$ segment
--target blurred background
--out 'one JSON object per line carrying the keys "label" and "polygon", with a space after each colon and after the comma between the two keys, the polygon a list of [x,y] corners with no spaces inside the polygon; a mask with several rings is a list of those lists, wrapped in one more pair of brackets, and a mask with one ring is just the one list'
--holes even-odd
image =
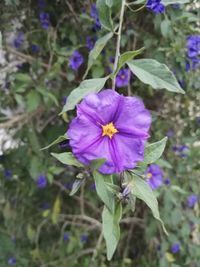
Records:
{"label": "blurred background", "polygon": [[[69,94],[81,81],[87,66],[88,55],[97,39],[106,33],[101,26],[94,1],[90,0],[79,1],[57,0],[0,0],[0,21],[0,266],[37,267],[57,266],[62,267],[103,267],[107,266],[114,267],[200,267],[200,208],[199,203],[200,181],[200,0],[189,1],[185,4],[174,4],[167,6],[164,14],[154,14],[145,7],[138,12],[127,9],[122,31],[122,52],[145,47],[145,51],[138,57],[152,58],[164,63],[173,71],[182,88],[186,91],[185,95],[172,94],[164,90],[155,91],[135,78],[126,67],[118,73],[116,85],[119,93],[137,95],[143,99],[148,109],[152,112],[153,120],[151,131],[151,142],[156,141],[168,135],[167,147],[162,158],[148,169],[154,179],[160,181],[152,186],[158,198],[161,216],[170,235],[165,236],[146,205],[137,200],[135,213],[125,209],[121,225],[121,239],[113,260],[107,263],[105,252],[105,242],[99,239],[101,231],[101,217],[102,205],[95,192],[95,185],[90,174],[74,167],[64,166],[51,157],[50,152],[62,152],[70,149],[67,142],[62,142],[46,150],[40,150],[61,135],[65,134],[69,122],[74,116],[75,112],[58,116]],[[102,77],[111,73],[115,54],[115,38],[112,38],[100,55],[89,73],[88,78]],[[73,181],[78,174],[87,177],[86,182],[75,196],[69,196]],[[112,18],[118,23],[121,0],[115,0],[112,10]],[[112,88],[108,81],[105,88]],[[133,6],[134,10],[144,4]],[[91,264],[91,257],[95,257],[95,261]]]}

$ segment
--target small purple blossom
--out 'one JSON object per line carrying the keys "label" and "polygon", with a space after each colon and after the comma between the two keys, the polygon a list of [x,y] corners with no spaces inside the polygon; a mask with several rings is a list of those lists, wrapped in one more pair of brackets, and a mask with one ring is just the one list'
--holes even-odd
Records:
{"label": "small purple blossom", "polygon": [[198,201],[198,195],[194,194],[193,194],[189,196],[187,200],[187,204],[189,208],[193,208]]}
{"label": "small purple blossom", "polygon": [[64,241],[66,242],[70,240],[70,237],[68,233],[64,233],[63,238]]}
{"label": "small purple blossom", "polygon": [[178,253],[180,250],[180,244],[178,243],[174,243],[171,247],[171,252],[174,254]]}
{"label": "small purple blossom", "polygon": [[46,187],[47,185],[47,180],[46,176],[42,175],[40,175],[39,177],[38,175],[37,182],[36,180],[38,188],[41,188],[42,189]]}
{"label": "small purple blossom", "polygon": [[126,170],[134,168],[138,162],[144,160],[144,146],[149,136],[148,132],[151,124],[151,116],[148,110],[146,110],[142,101],[136,97],[125,97],[112,90],[108,89],[97,93],[93,93],[86,96],[81,103],[77,105],[77,117],[74,118],[70,124],[67,134],[70,140],[70,145],[74,154],[79,161],[86,165],[89,165],[91,160],[102,158],[106,159],[105,163],[99,168],[99,171],[106,174],[117,173]]}
{"label": "small purple blossom", "polygon": [[23,44],[25,40],[25,36],[23,32],[19,32],[18,34],[14,39],[13,44],[16,49],[22,48],[21,47]]}
{"label": "small purple blossom", "polygon": [[147,169],[146,173],[145,173],[147,178],[147,182],[153,190],[154,190],[162,186],[163,182],[163,172],[161,168],[157,165],[155,164],[151,164]]}
{"label": "small purple blossom", "polygon": [[73,186],[73,182],[68,182],[64,185],[66,189],[71,190]]}
{"label": "small purple blossom", "polygon": [[172,146],[172,149],[175,153],[177,155],[180,157],[184,158],[187,157],[189,148],[187,145],[182,144],[180,145],[176,145]]}
{"label": "small purple blossom", "polygon": [[187,56],[189,61],[187,61],[186,65],[186,69],[187,71],[194,70],[199,67],[200,63],[200,35],[191,35],[187,37],[186,45],[187,51]]}
{"label": "small purple blossom", "polygon": [[91,17],[93,18],[95,22],[93,26],[93,30],[96,31],[101,29],[101,25],[98,14],[96,6],[96,4],[92,4],[91,6],[90,13]]}
{"label": "small purple blossom", "polygon": [[16,265],[17,261],[15,256],[13,256],[9,258],[7,263],[9,264],[7,265]]}
{"label": "small purple blossom", "polygon": [[5,178],[10,179],[12,176],[12,171],[9,169],[5,169],[4,172],[4,176]]}
{"label": "small purple blossom", "polygon": [[127,198],[129,194],[131,191],[131,190],[130,186],[127,186],[123,189],[122,194],[123,198]]}
{"label": "small purple blossom", "polygon": [[96,39],[89,36],[87,36],[86,39],[86,46],[90,52],[92,49],[93,49],[96,41]]}
{"label": "small purple blossom", "polygon": [[116,77],[116,85],[118,88],[126,86],[128,86],[130,79],[130,70],[127,68],[123,68],[125,69],[121,69],[118,73]]}
{"label": "small purple blossom", "polygon": [[173,129],[169,129],[167,133],[168,138],[173,138],[175,134]]}
{"label": "small purple blossom", "polygon": [[78,70],[81,65],[82,65],[84,61],[83,57],[78,51],[74,51],[70,58],[69,65],[70,68],[74,70]]}
{"label": "small purple blossom", "polygon": [[171,181],[170,178],[165,178],[164,180],[164,184],[169,185],[170,185]]}
{"label": "small purple blossom", "polygon": [[35,53],[36,54],[40,52],[40,48],[37,44],[33,44],[32,43],[31,48],[32,53]]}
{"label": "small purple blossom", "polygon": [[155,13],[155,14],[164,13],[165,11],[165,5],[160,1],[162,0],[147,0],[146,5],[147,9]]}
{"label": "small purple blossom", "polygon": [[88,235],[86,234],[82,234],[80,237],[80,241],[83,243],[87,242],[88,239]]}
{"label": "small purple blossom", "polygon": [[49,28],[50,24],[49,17],[50,19],[49,13],[45,12],[40,12],[40,17],[39,15],[40,19],[40,22],[43,29],[46,30]]}

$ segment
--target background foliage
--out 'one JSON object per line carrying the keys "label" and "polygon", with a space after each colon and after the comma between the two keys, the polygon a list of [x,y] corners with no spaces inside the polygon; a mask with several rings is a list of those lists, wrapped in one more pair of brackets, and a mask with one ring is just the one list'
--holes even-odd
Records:
{"label": "background foliage", "polygon": [[[161,216],[170,235],[166,237],[145,204],[138,200],[134,214],[125,209],[126,216],[122,220],[120,242],[112,262],[107,262],[105,254],[105,244],[101,236],[101,219],[102,205],[97,196],[91,174],[75,167],[60,164],[49,154],[49,150],[39,150],[66,132],[68,123],[75,113],[71,112],[58,116],[70,92],[80,84],[88,66],[93,65],[88,73],[88,78],[99,78],[108,75],[113,67],[116,45],[115,37],[107,36],[107,45],[99,55],[90,56],[88,65],[88,55],[96,40],[105,35],[107,31],[100,28],[97,14],[92,11],[93,1],[35,1],[5,0],[0,3],[1,16],[0,21],[1,28],[0,73],[0,128],[1,134],[0,179],[0,264],[4,266],[15,265],[20,267],[27,266],[102,266],[123,267],[128,266],[169,267],[200,267],[200,234],[199,203],[190,197],[199,194],[200,154],[200,106],[200,68],[185,68],[189,60],[187,53],[187,39],[189,35],[200,34],[199,27],[200,10],[197,1],[191,1],[184,5],[168,5],[164,14],[156,15],[144,8],[137,12],[126,11],[122,32],[121,52],[146,48],[137,58],[151,58],[168,65],[187,94],[179,95],[162,90],[154,92],[151,87],[142,83],[132,74],[127,86],[119,87],[118,92],[127,95],[131,93],[140,96],[153,115],[153,125],[151,129],[151,142],[159,140],[168,135],[169,139],[163,157],[155,163],[163,170],[163,182],[161,187],[155,191],[159,201]],[[69,196],[73,181],[77,175],[86,178],[78,193],[73,196]],[[83,58],[80,67],[74,69],[70,62],[73,51],[79,51]],[[112,8],[112,19],[118,24],[121,1],[117,0]],[[55,153],[66,151],[65,141],[49,149]],[[106,88],[112,87],[110,79],[106,84]],[[131,6],[135,10],[143,4]]]}

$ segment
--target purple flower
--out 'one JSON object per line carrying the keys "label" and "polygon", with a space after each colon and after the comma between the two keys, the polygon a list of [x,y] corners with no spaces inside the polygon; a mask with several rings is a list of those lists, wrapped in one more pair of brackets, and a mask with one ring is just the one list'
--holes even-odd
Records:
{"label": "purple flower", "polygon": [[98,93],[89,94],[77,107],[77,117],[72,120],[67,133],[70,139],[70,145],[74,154],[80,162],[89,165],[91,160],[102,158],[106,159],[105,163],[99,168],[100,172],[109,174],[113,173],[117,173],[125,170],[134,168],[138,162],[144,160],[144,146],[146,141],[149,136],[148,132],[151,124],[151,116],[148,110],[146,110],[142,101],[136,97],[125,97],[112,90],[108,89]]}
{"label": "purple flower", "polygon": [[187,56],[189,60],[190,61],[186,63],[186,70],[188,71],[196,69],[200,64],[200,57],[199,59],[200,51],[200,35],[191,35],[187,37],[186,45],[187,51]]}
{"label": "purple flower", "polygon": [[167,133],[168,138],[173,138],[174,136],[174,130],[173,129],[169,129]]}
{"label": "purple flower", "polygon": [[102,29],[101,28],[101,25],[98,14],[96,6],[96,4],[92,4],[91,6],[90,13],[91,17],[93,18],[95,22],[93,28],[95,31],[98,30]]}
{"label": "purple flower", "polygon": [[146,5],[147,9],[154,12],[156,14],[160,13],[164,13],[165,9],[164,3],[163,5],[161,2],[161,0],[147,0]]}
{"label": "purple flower", "polygon": [[187,200],[187,203],[189,208],[193,208],[196,203],[198,202],[198,195],[194,194],[193,194],[189,196]]}
{"label": "purple flower", "polygon": [[83,57],[78,51],[74,51],[70,58],[70,60],[69,64],[70,68],[74,70],[78,70],[80,66],[81,66],[84,61]]}
{"label": "purple flower", "polygon": [[42,26],[43,29],[46,30],[48,29],[50,24],[49,19],[49,14],[45,12],[40,12],[40,17],[39,15],[40,19],[40,22]]}
{"label": "purple flower", "polygon": [[151,164],[147,169],[146,173],[147,181],[147,182],[153,190],[154,190],[160,187],[163,183],[163,174],[162,170],[159,166],[155,164]]}
{"label": "purple flower", "polygon": [[82,234],[80,237],[80,241],[83,243],[87,242],[88,239],[88,235],[86,234]]}
{"label": "purple flower", "polygon": [[70,237],[68,233],[64,233],[63,238],[63,240],[67,242],[68,241],[70,240]]}
{"label": "purple flower", "polygon": [[16,258],[17,257],[13,256],[9,258],[7,263],[9,264],[7,265],[16,265],[16,261],[17,263]]}
{"label": "purple flower", "polygon": [[18,34],[14,39],[13,44],[16,49],[22,48],[21,47],[24,42],[25,38],[25,37],[23,32],[22,32],[18,33]]}
{"label": "purple flower", "polygon": [[4,173],[5,178],[10,179],[12,176],[12,171],[10,169],[6,169],[5,168]]}
{"label": "purple flower", "polygon": [[116,77],[116,85],[118,88],[126,86],[128,86],[130,79],[130,72],[128,68],[123,68],[125,69],[121,69],[118,73]]}
{"label": "purple flower", "polygon": [[89,36],[87,36],[86,39],[86,46],[90,52],[92,50],[95,44],[96,41],[97,40]]}
{"label": "purple flower", "polygon": [[40,47],[36,44],[32,44],[31,47],[32,53],[36,53],[35,54],[39,52],[40,52]]}
{"label": "purple flower", "polygon": [[183,158],[187,157],[187,155],[189,148],[187,145],[183,145],[184,144],[180,145],[176,145],[172,146],[172,150],[176,153],[175,154]]}
{"label": "purple flower", "polygon": [[180,247],[179,243],[174,243],[171,247],[171,252],[174,254],[178,253],[180,251]]}
{"label": "purple flower", "polygon": [[166,185],[170,185],[171,181],[170,182],[170,178],[166,178],[165,180],[164,178],[164,182]]}
{"label": "purple flower", "polygon": [[38,188],[41,188],[42,189],[46,187],[47,185],[47,180],[46,176],[42,175],[40,175],[39,177],[38,175],[37,182],[36,180]]}

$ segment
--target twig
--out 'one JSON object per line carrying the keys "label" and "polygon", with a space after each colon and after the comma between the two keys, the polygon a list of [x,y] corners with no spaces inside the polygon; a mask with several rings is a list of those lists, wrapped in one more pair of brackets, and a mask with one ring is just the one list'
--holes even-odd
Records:
{"label": "twig", "polygon": [[101,232],[98,239],[96,246],[96,248],[94,250],[90,264],[90,267],[93,267],[94,262],[96,257],[98,253],[98,251],[102,242],[103,238],[103,231],[101,231]]}
{"label": "twig", "polygon": [[[118,35],[117,40],[116,51],[114,64],[113,73],[115,73],[117,69],[119,59],[120,55],[120,49],[121,39],[122,27],[124,15],[126,3],[126,0],[122,0],[121,10],[120,15],[119,27],[117,35]],[[112,89],[115,90],[116,76],[113,78]]]}
{"label": "twig", "polygon": [[7,121],[2,123],[0,123],[0,129],[9,129],[15,127],[17,123],[18,125],[20,122],[22,126],[23,125],[29,121],[29,120],[37,115],[43,111],[43,108],[39,107],[41,108],[39,108],[31,113],[28,113],[16,114],[14,117]]}

